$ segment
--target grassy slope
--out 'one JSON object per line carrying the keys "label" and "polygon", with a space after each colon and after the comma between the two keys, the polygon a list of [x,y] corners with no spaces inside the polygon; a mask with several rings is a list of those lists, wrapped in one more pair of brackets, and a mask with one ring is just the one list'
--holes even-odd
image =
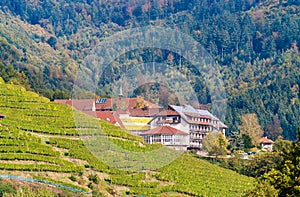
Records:
{"label": "grassy slope", "polygon": [[[51,102],[47,99],[27,91],[22,87],[2,83],[0,86],[0,113],[7,115],[0,123],[2,126],[0,128],[0,166],[2,174],[7,173],[59,182],[89,191],[91,191],[87,186],[92,187],[107,196],[116,194],[125,195],[124,190],[131,191],[126,194],[137,194],[151,196],[155,196],[165,193],[181,194],[201,196],[238,196],[246,189],[252,187],[254,180],[231,171],[220,168],[205,161],[200,160],[184,154],[172,163],[156,171],[145,171],[137,173],[132,173],[118,170],[106,165],[93,156],[79,139],[73,117],[73,110],[68,106]],[[136,151],[147,151],[155,149],[160,146],[151,146],[144,143],[142,139],[105,122],[100,122],[104,132],[112,138],[113,142],[121,146],[126,149]],[[98,182],[88,178],[90,174],[97,175],[100,180]],[[95,121],[86,116],[81,114],[82,118],[91,121]],[[72,174],[76,178],[75,182],[68,179]],[[87,131],[86,135],[91,135]]]}

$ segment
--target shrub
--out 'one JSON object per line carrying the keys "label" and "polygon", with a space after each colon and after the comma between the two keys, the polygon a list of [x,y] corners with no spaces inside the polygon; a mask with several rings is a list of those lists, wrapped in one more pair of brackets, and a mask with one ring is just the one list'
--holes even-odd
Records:
{"label": "shrub", "polygon": [[91,181],[88,185],[88,188],[93,189],[93,183]]}
{"label": "shrub", "polygon": [[99,178],[97,174],[90,174],[88,178],[89,178],[89,180],[96,184],[100,183],[99,182]]}
{"label": "shrub", "polygon": [[72,175],[68,178],[72,181],[76,181],[76,177],[73,175]]}

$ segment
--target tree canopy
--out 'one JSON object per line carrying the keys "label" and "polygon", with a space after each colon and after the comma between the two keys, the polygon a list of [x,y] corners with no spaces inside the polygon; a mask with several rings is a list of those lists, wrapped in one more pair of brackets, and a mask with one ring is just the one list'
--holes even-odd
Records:
{"label": "tree canopy", "polygon": [[259,140],[262,136],[263,135],[263,131],[258,121],[256,114],[252,113],[253,114],[248,114],[242,115],[241,120],[241,125],[239,126],[239,130],[241,135],[248,135],[251,139],[252,143],[257,146],[260,144]]}
{"label": "tree canopy", "polygon": [[297,131],[298,135],[298,141],[292,144],[289,149],[283,149],[281,153],[283,159],[276,167],[269,172],[262,176],[259,180],[260,181],[258,187],[248,193],[248,196],[253,196],[257,193],[257,196],[269,196],[270,193],[274,194],[278,194],[278,196],[300,196],[300,165],[300,128],[299,126]]}
{"label": "tree canopy", "polygon": [[228,142],[225,136],[220,132],[212,132],[208,134],[203,141],[203,149],[207,151],[209,154],[210,155],[218,156],[219,155],[225,155],[227,154],[227,150]]}

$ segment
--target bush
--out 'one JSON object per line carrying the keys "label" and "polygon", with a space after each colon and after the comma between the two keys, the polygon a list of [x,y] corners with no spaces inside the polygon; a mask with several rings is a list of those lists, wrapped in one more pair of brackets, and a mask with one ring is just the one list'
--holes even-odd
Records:
{"label": "bush", "polygon": [[76,181],[76,177],[73,175],[72,175],[68,178],[72,181]]}
{"label": "bush", "polygon": [[91,174],[91,176],[90,174],[88,178],[90,182],[91,181],[96,184],[100,183],[99,182],[99,178],[97,174],[92,175],[94,174]]}
{"label": "bush", "polygon": [[91,181],[88,185],[88,188],[93,189],[93,183]]}

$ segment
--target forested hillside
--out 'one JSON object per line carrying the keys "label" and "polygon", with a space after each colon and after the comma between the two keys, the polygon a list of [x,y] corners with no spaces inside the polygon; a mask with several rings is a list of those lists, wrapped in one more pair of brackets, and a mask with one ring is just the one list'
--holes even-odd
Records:
{"label": "forested hillside", "polygon": [[[298,47],[300,43],[299,31],[300,23],[300,9],[299,2],[295,0],[270,0],[266,1],[250,0],[241,1],[229,0],[206,0],[202,1],[192,0],[136,1],[105,1],[85,0],[69,1],[63,0],[29,1],[15,0],[17,1],[3,0],[0,3],[1,8],[0,33],[1,60],[5,67],[11,65],[16,69],[16,74],[9,74],[12,70],[2,69],[1,74],[6,73],[7,77],[6,81],[14,79],[25,83],[34,90],[50,98],[67,98],[70,94],[75,72],[86,56],[104,38],[126,29],[152,24],[178,29],[192,36],[211,54],[217,63],[222,74],[228,96],[228,106],[226,122],[229,126],[229,133],[237,130],[240,123],[240,115],[248,113],[256,113],[265,131],[274,123],[274,117],[278,117],[286,139],[296,140],[296,128],[299,123],[300,105],[299,107],[300,61]],[[184,66],[189,69],[189,63],[172,52],[159,49],[143,49],[122,55],[113,66],[114,73],[110,76],[110,81],[100,81],[98,93],[102,95],[111,95],[111,90],[107,84],[117,80],[122,73],[133,65],[148,62],[154,59],[172,67]],[[189,81],[196,91],[199,101],[203,104],[211,103],[210,94],[200,76],[187,69],[183,69],[183,73],[190,77]],[[177,75],[169,70],[169,79]],[[157,102],[161,104],[167,104],[161,97]],[[136,94],[147,94],[139,89]],[[174,57],[173,61],[167,61],[170,56]]]}

